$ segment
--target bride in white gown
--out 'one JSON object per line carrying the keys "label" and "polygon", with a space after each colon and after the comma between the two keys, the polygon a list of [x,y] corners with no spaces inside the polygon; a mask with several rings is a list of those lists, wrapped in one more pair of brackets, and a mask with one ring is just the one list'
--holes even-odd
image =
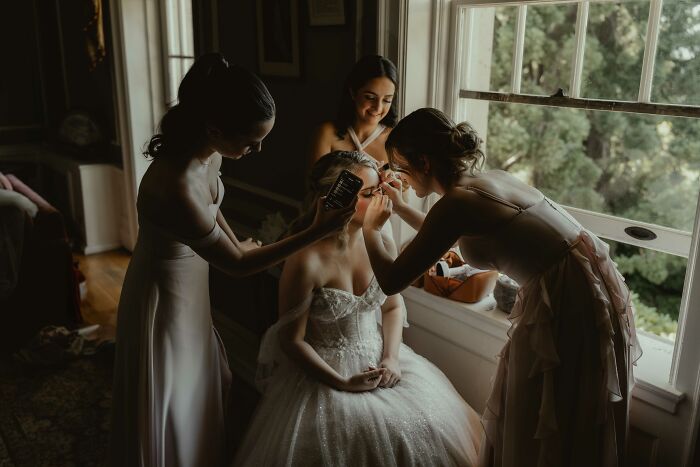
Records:
{"label": "bride in white gown", "polygon": [[[264,388],[264,394],[250,427],[236,455],[234,466],[476,466],[482,431],[478,415],[460,397],[446,377],[433,365],[400,342],[405,313],[399,294],[387,298],[374,278],[364,245],[361,228],[365,210],[378,188],[379,178],[374,163],[360,153],[337,151],[320,158],[311,171],[311,188],[318,195],[326,192],[341,170],[347,168],[365,181],[357,203],[357,211],[346,232],[335,238],[330,237],[291,256],[285,264],[280,283],[280,320],[265,334],[259,356],[259,380]],[[380,307],[383,325],[379,327],[374,315]],[[393,243],[388,237],[384,240],[393,247]]]}

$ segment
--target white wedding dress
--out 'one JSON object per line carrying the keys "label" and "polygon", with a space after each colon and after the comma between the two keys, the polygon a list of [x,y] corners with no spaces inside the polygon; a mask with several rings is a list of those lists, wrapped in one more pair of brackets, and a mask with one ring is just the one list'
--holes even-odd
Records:
{"label": "white wedding dress", "polygon": [[395,387],[357,393],[339,391],[312,378],[286,357],[279,347],[278,329],[309,309],[309,315],[305,339],[327,363],[344,376],[354,375],[380,363],[383,347],[382,333],[375,320],[375,313],[387,298],[373,278],[366,291],[360,296],[334,288],[318,288],[303,303],[286,313],[264,336],[259,358],[264,394],[248,431],[237,453],[234,466],[353,466],[476,466],[482,433],[479,416],[458,394],[446,377],[431,363],[402,343],[399,355],[402,378]]}

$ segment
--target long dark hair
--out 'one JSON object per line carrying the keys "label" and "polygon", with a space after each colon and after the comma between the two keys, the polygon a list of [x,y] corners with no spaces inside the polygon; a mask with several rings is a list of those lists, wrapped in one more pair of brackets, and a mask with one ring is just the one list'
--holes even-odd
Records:
{"label": "long dark hair", "polygon": [[[396,66],[388,59],[378,55],[370,55],[362,58],[355,64],[346,79],[342,89],[340,103],[337,116],[335,121],[336,133],[339,138],[344,138],[348,127],[354,123],[356,118],[356,111],[353,97],[358,90],[371,79],[381,77],[385,77],[391,80],[396,88],[398,83]],[[382,119],[380,123],[388,127],[394,127],[398,121],[398,116],[394,100],[386,116]]]}
{"label": "long dark hair", "polygon": [[178,103],[169,109],[160,122],[160,132],[152,137],[144,154],[154,158],[176,151],[183,153],[196,150],[207,143],[207,126],[211,126],[221,131],[224,136],[231,136],[247,132],[257,123],[271,119],[275,114],[275,103],[264,83],[254,74],[237,65],[229,65],[222,55],[217,53],[211,53],[200,56],[191,67],[180,84],[178,91]]}
{"label": "long dark hair", "polygon": [[385,145],[389,158],[392,163],[396,151],[413,167],[423,169],[423,161],[421,156],[426,156],[431,161],[431,169],[436,179],[445,186],[453,186],[465,171],[472,175],[483,167],[485,160],[485,155],[481,148],[482,140],[470,124],[466,122],[455,124],[445,113],[433,108],[423,108],[415,111],[402,119],[395,127],[389,135]]}
{"label": "long dark hair", "polygon": [[290,224],[288,234],[296,233],[310,226],[315,216],[315,208],[319,198],[326,195],[343,169],[353,171],[359,167],[365,167],[377,170],[376,162],[365,154],[357,151],[334,151],[322,156],[312,167],[307,182],[307,195],[301,215]]}

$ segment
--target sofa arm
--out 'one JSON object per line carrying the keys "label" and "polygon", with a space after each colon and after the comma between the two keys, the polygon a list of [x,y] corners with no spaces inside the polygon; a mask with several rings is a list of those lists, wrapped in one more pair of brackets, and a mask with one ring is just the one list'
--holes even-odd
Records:
{"label": "sofa arm", "polygon": [[23,195],[36,204],[39,210],[34,221],[34,233],[38,238],[42,238],[46,240],[66,240],[67,238],[63,217],[59,211],[41,196],[12,174],[8,174],[7,178],[10,182],[14,191]]}
{"label": "sofa arm", "polygon": [[7,174],[7,178],[10,182],[13,190],[25,196],[33,202],[38,206],[40,210],[45,210],[58,211],[52,205],[37,193],[24,183],[20,180],[13,174]]}

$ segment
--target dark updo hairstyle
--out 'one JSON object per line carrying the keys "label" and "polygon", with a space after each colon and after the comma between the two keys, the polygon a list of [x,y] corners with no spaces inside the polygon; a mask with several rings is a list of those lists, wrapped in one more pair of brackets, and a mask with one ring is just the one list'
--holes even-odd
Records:
{"label": "dark updo hairstyle", "polygon": [[440,183],[447,187],[453,186],[466,171],[472,176],[484,166],[485,156],[481,148],[482,141],[474,129],[466,122],[455,125],[453,121],[442,112],[433,108],[423,108],[413,112],[402,119],[390,133],[385,144],[391,163],[397,151],[413,168],[423,169],[423,161],[421,156],[426,156],[430,160],[432,173]]}
{"label": "dark updo hairstyle", "polygon": [[178,103],[169,109],[160,122],[160,132],[152,137],[144,154],[154,158],[173,152],[185,153],[197,150],[207,143],[207,126],[215,127],[228,137],[245,133],[252,130],[255,124],[271,119],[275,114],[275,103],[264,83],[254,74],[237,65],[229,65],[222,55],[217,53],[209,53],[199,57],[184,77],[178,89]]}
{"label": "dark updo hairstyle", "polygon": [[365,154],[357,151],[333,151],[321,157],[312,167],[307,181],[308,187],[307,198],[304,204],[303,214],[291,223],[288,232],[290,234],[296,233],[310,226],[315,216],[315,207],[319,198],[328,194],[332,185],[343,169],[353,172],[360,167],[364,167],[377,170],[376,162]]}
{"label": "dark updo hairstyle", "polygon": [[[355,64],[346,79],[341,93],[341,97],[338,114],[334,123],[336,127],[336,133],[339,138],[344,138],[348,127],[354,123],[356,118],[356,110],[353,98],[356,92],[369,81],[374,78],[385,77],[391,80],[397,88],[397,71],[395,65],[388,59],[378,55],[370,55],[362,58]],[[396,107],[393,100],[392,104],[386,116],[382,119],[380,123],[388,127],[392,128],[396,125],[398,118]]]}

